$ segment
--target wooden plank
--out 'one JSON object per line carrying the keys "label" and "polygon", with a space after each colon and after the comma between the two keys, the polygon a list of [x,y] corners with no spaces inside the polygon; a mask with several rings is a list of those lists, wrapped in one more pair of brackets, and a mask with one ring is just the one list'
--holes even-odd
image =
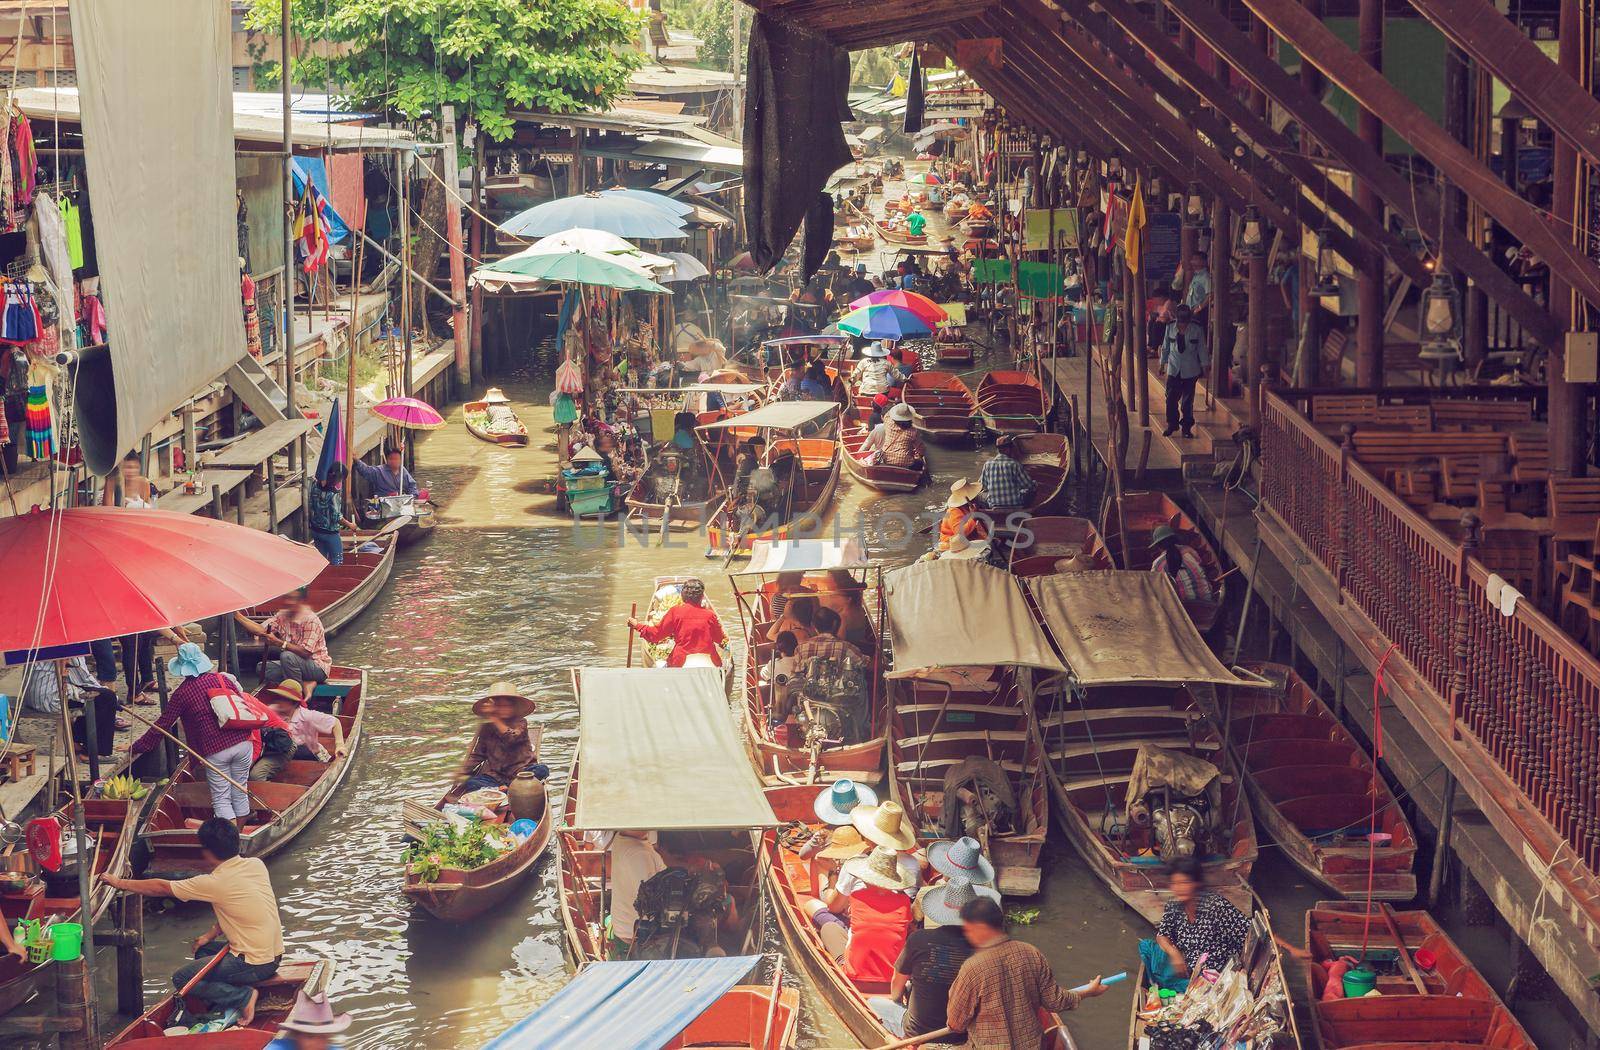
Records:
{"label": "wooden plank", "polygon": [[196,513],[211,508],[213,488],[226,495],[255,475],[253,470],[227,468],[207,469],[201,470],[199,491],[192,493],[183,492],[181,485],[160,496],[156,502],[159,509],[188,514]]}
{"label": "wooden plank", "polygon": [[301,418],[277,421],[249,434],[233,444],[206,455],[203,460],[205,466],[244,468],[256,468],[284,449],[296,439],[314,429],[314,421]]}

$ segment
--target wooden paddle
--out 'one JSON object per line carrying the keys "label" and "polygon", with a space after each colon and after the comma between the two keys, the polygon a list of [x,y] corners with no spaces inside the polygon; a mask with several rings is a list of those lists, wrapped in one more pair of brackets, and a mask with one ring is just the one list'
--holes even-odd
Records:
{"label": "wooden paddle", "polygon": [[[954,1032],[949,1026],[935,1031],[916,1036],[910,1037],[894,1042],[876,1047],[870,1050],[902,1050],[904,1048],[931,1042],[935,1042]],[[844,1048],[826,1048],[826,1050],[844,1050]]]}
{"label": "wooden paddle", "polygon": [[402,528],[416,518],[415,514],[408,512],[385,523],[374,535],[371,539],[375,540],[398,532]]}
{"label": "wooden paddle", "polygon": [[248,787],[234,780],[217,767],[208,761],[180,738],[130,709],[124,708],[123,712],[168,739],[187,752],[207,769],[221,777],[228,783],[243,792],[255,803],[260,805],[276,817],[282,817],[281,813],[255,796]]}
{"label": "wooden paddle", "polygon": [[1395,942],[1401,970],[1412,983],[1420,995],[1428,995],[1429,992],[1425,982],[1416,968],[1398,926],[1392,907],[1386,902],[1380,902],[1381,914],[1388,929]]}
{"label": "wooden paddle", "polygon": [[[632,667],[632,657],[634,645],[634,639],[636,632],[630,624],[628,631],[627,656],[625,666]],[[637,601],[631,604],[629,620],[631,621],[637,617]]]}

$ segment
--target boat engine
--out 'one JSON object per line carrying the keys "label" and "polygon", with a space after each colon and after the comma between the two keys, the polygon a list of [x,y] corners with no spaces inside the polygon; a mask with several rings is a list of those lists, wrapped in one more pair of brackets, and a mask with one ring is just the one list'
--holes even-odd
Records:
{"label": "boat engine", "polygon": [[1184,857],[1202,857],[1212,852],[1213,840],[1221,841],[1216,834],[1219,817],[1206,794],[1194,795],[1182,794],[1165,786],[1147,792],[1141,800],[1130,807],[1128,815],[1131,825],[1151,828],[1156,852],[1162,861],[1169,864]]}

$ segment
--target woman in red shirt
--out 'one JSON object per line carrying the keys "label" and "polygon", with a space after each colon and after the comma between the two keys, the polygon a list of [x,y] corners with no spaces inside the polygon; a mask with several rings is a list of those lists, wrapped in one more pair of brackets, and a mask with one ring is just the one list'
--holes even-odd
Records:
{"label": "woman in red shirt", "polygon": [[707,655],[714,666],[722,666],[719,647],[727,642],[727,637],[715,612],[704,605],[704,585],[699,579],[689,579],[679,587],[683,602],[669,610],[659,623],[651,625],[630,616],[628,626],[653,646],[669,639],[674,643],[667,667],[683,667],[690,655]]}

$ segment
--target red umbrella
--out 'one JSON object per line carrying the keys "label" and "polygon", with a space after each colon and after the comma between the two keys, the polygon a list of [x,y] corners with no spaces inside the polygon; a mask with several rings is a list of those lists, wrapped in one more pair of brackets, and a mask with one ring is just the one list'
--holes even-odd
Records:
{"label": "red umbrella", "polygon": [[213,519],[167,511],[90,507],[55,512],[39,511],[0,519],[0,563],[8,567],[0,589],[0,651],[73,644],[145,631],[225,614],[270,600],[311,581],[328,563],[315,549],[272,534]]}
{"label": "red umbrella", "polygon": [[421,430],[433,430],[445,426],[445,419],[436,409],[419,399],[408,397],[393,397],[373,405],[371,411],[379,417],[404,429]]}
{"label": "red umbrella", "polygon": [[894,289],[880,289],[849,303],[851,309],[860,309],[870,305],[896,306],[907,310],[931,327],[947,319],[948,315],[944,309],[926,296],[913,292]]}

